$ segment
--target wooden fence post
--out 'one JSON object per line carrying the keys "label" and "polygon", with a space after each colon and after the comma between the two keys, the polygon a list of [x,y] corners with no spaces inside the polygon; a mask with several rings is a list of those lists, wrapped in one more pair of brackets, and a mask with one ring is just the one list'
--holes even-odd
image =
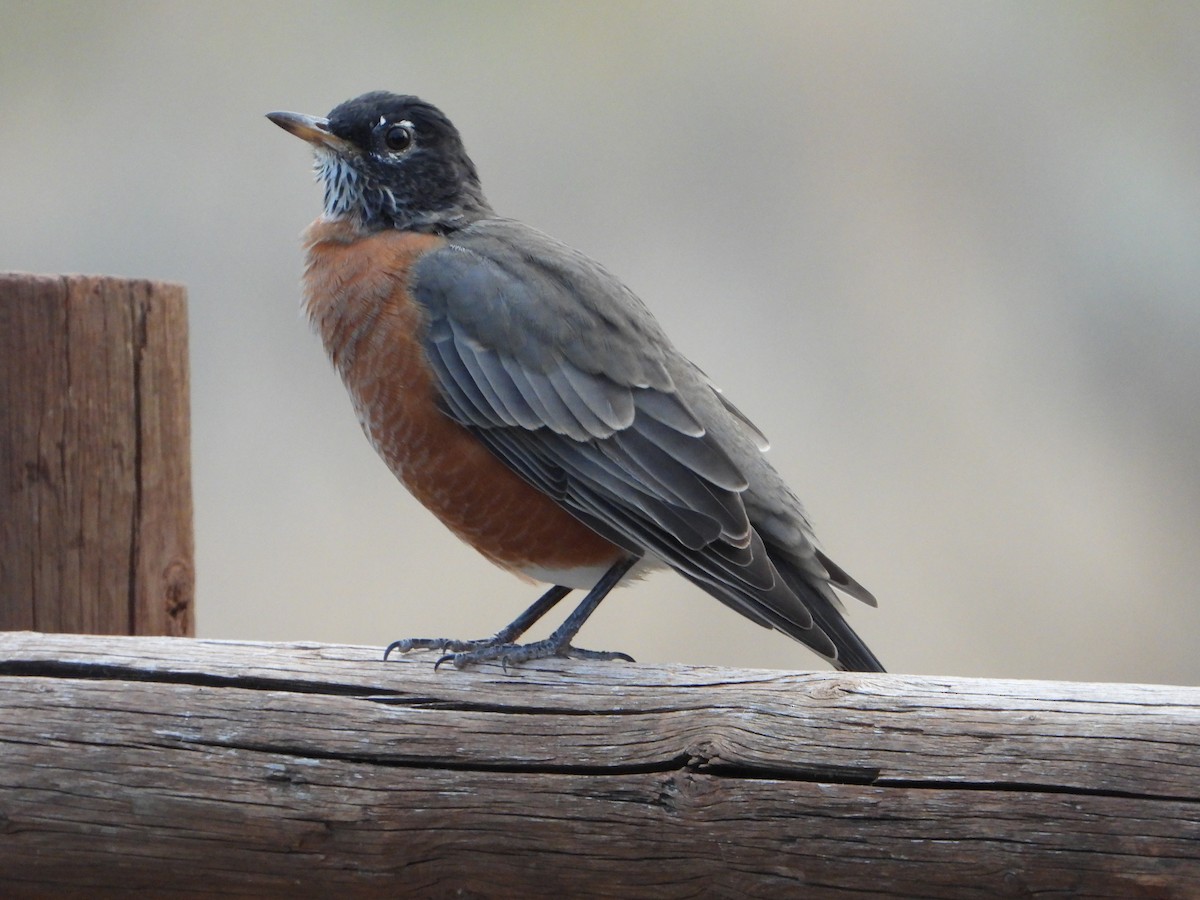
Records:
{"label": "wooden fence post", "polygon": [[186,292],[182,285],[105,277],[16,274],[0,274],[0,535],[0,629],[111,634],[192,635],[194,580],[187,345]]}

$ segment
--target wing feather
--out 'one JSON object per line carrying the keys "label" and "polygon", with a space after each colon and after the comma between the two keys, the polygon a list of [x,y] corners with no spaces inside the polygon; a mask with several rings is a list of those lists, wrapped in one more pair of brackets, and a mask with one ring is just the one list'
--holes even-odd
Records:
{"label": "wing feather", "polygon": [[591,438],[605,438],[611,436],[616,429],[602,420],[589,404],[577,391],[563,368],[559,367],[545,373],[548,382],[551,387]]}
{"label": "wing feather", "polygon": [[544,425],[554,432],[565,435],[577,441],[587,441],[592,435],[573,413],[544,374],[524,368],[515,358],[506,355],[501,357],[501,361],[530,404],[541,408],[545,413]]}
{"label": "wing feather", "polygon": [[707,436],[695,437],[684,434],[650,417],[639,417],[630,428],[620,433],[623,437],[637,435],[641,441],[686,467],[710,483],[728,491],[740,492],[746,490],[749,485],[746,477],[716,440]]}
{"label": "wing feather", "polygon": [[475,359],[488,384],[512,420],[523,429],[534,430],[545,427],[546,423],[544,416],[539,416],[532,407],[503,364],[498,353],[490,348],[473,349]]}
{"label": "wing feather", "polygon": [[599,377],[585,373],[568,360],[561,364],[561,371],[573,391],[595,416],[613,431],[618,431],[629,427],[635,420],[635,407],[630,387],[616,383],[604,376]]}
{"label": "wing feather", "polygon": [[502,423],[454,347],[451,339],[441,341],[428,342],[428,358],[434,370],[445,399],[455,417],[465,424],[481,427],[490,427]]}
{"label": "wing feather", "polygon": [[678,397],[659,391],[649,390],[638,393],[637,400],[638,411],[685,435],[698,438],[704,436],[706,432],[703,426],[679,401]]}

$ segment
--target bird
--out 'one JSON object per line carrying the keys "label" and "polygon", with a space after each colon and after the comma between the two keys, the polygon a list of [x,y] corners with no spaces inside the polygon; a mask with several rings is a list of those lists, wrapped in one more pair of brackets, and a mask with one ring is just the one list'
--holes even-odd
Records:
{"label": "bird", "polygon": [[[325,117],[280,111],[266,114],[271,122],[311,145],[324,209],[304,233],[303,308],[349,393],[361,426],[371,444],[404,486],[455,534],[509,573],[551,586],[528,610],[489,639],[406,638],[392,642],[384,653],[441,650],[437,665],[516,664],[557,657],[633,661],[626,653],[583,649],[572,643],[582,625],[614,586],[669,567],[722,603],[760,625],[779,630],[843,671],[883,672],[883,665],[848,624],[837,591],[875,607],[875,598],[820,549],[801,501],[764,456],[768,443],[760,430],[673,344],[642,300],[597,261],[528,225],[495,213],[458,130],[441,110],[416,96],[374,91],[339,104]],[[518,643],[527,630],[573,590],[587,591],[579,605],[544,640]]]}

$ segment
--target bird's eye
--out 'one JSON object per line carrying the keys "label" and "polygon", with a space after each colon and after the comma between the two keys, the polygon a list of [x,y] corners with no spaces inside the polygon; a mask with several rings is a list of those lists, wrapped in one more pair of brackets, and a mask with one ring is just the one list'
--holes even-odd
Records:
{"label": "bird's eye", "polygon": [[406,124],[394,124],[387,129],[384,135],[384,141],[389,151],[396,152],[402,152],[410,147],[413,142],[413,132],[410,126]]}

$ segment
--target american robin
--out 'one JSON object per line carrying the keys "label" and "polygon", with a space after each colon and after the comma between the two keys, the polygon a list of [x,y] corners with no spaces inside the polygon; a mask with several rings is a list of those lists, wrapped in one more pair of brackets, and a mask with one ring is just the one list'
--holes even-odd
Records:
{"label": "american robin", "polygon": [[[554,586],[517,620],[488,640],[405,639],[389,645],[389,652],[440,647],[457,667],[490,659],[510,663],[555,656],[595,659],[630,658],[621,653],[581,650],[571,643],[579,628],[613,586],[659,567],[669,567],[756,623],[790,634],[842,670],[883,671],[881,664],[844,620],[834,588],[874,606],[873,596],[819,550],[799,499],[766,460],[763,434],[671,342],[639,298],[597,262],[544,234],[492,211],[457,129],[439,109],[415,97],[374,91],[339,105],[325,118],[275,111],[267,118],[314,146],[317,177],[324,189],[324,212],[305,232],[304,308],[349,392],[361,424],[373,446],[401,482],[452,531],[502,568]],[[588,589],[585,600],[546,641],[513,643],[572,589]]]}

